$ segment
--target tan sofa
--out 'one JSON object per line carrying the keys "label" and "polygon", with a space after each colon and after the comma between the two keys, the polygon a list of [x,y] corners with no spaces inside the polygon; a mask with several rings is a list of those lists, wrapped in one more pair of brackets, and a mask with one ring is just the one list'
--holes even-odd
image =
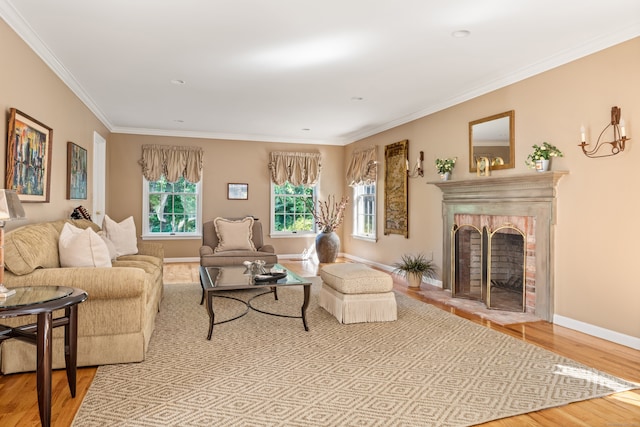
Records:
{"label": "tan sofa", "polygon": [[[78,366],[88,366],[143,361],[163,293],[163,262],[164,254],[162,245],[155,243],[138,243],[138,254],[122,256],[112,262],[112,267],[61,268],[58,251],[58,240],[64,224],[68,222],[80,228],[92,227],[97,232],[100,228],[88,220],[62,220],[58,221],[27,225],[5,234],[5,283],[6,287],[58,285],[84,289],[90,297],[78,307]],[[36,350],[34,345],[17,340],[5,340],[0,348],[1,368],[3,374],[18,372],[34,371],[36,367]],[[64,368],[63,328],[55,328],[53,335],[53,368]],[[0,323],[11,326],[36,322],[34,315],[14,318],[0,319]]]}
{"label": "tan sofa", "polygon": [[[246,250],[248,249],[215,251],[219,244],[219,240],[215,225],[215,220],[203,223],[203,243],[200,249],[200,264],[205,267],[218,266],[239,265],[246,261],[264,260],[267,265],[277,263],[278,259],[273,245],[264,245],[262,225],[259,220],[254,220],[251,229],[251,237],[255,250]],[[236,221],[234,218],[225,221]]]}

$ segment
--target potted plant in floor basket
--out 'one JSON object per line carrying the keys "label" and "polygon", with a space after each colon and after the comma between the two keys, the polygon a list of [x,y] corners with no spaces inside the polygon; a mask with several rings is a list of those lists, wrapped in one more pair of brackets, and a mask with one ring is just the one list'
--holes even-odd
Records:
{"label": "potted plant in floor basket", "polygon": [[539,172],[543,172],[549,170],[550,161],[552,157],[563,157],[563,154],[557,147],[546,142],[543,142],[542,146],[535,144],[532,146],[533,152],[529,154],[525,163],[529,168],[535,168]]}
{"label": "potted plant in floor basket", "polygon": [[311,206],[309,210],[320,230],[320,232],[316,237],[315,245],[319,263],[334,263],[340,247],[340,240],[335,231],[341,224],[344,218],[344,212],[349,200],[348,197],[343,196],[339,202],[336,201],[335,196],[330,195],[326,201],[318,203],[318,210]]}
{"label": "potted plant in floor basket", "polygon": [[456,158],[449,158],[441,159],[437,158],[435,162],[436,168],[438,173],[443,181],[449,180],[454,167],[455,167]]}
{"label": "potted plant in floor basket", "polygon": [[416,255],[410,254],[402,254],[401,261],[393,264],[394,269],[393,272],[394,274],[407,279],[410,288],[419,289],[423,279],[432,278],[436,278],[436,268],[432,260],[426,259],[425,255],[420,253]]}

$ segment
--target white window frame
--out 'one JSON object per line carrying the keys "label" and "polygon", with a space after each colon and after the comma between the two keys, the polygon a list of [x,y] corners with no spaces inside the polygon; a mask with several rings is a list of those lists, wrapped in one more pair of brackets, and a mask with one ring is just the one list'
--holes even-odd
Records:
{"label": "white window frame", "polygon": [[202,186],[201,181],[196,184],[197,198],[196,221],[196,231],[187,233],[188,232],[161,232],[150,232],[148,219],[149,215],[149,182],[146,178],[142,177],[143,196],[142,217],[142,240],[174,240],[197,239],[202,239]]}
{"label": "white window frame", "polygon": [[[353,186],[353,228],[352,237],[363,240],[377,242],[377,194],[378,188],[377,183],[374,182],[370,184],[362,184]],[[364,207],[363,199],[367,197],[373,197],[373,213],[372,213],[374,228],[373,233],[361,233],[360,231],[359,222],[366,213],[360,212]],[[374,190],[373,193],[365,193],[364,189],[370,186],[374,186]]]}
{"label": "white window frame", "polygon": [[[274,191],[276,185],[271,180],[270,185],[270,237],[275,238],[307,237],[308,236],[317,234],[317,225],[314,220],[313,230],[309,231],[279,231],[275,230],[275,199],[276,195]],[[317,203],[317,195],[319,184],[318,182],[312,187],[313,191],[313,203],[315,207]]]}

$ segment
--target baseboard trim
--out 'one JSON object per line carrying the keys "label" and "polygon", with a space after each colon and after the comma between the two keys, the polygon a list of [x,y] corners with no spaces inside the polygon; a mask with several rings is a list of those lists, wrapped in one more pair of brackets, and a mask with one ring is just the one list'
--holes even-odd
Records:
{"label": "baseboard trim", "polygon": [[640,338],[638,338],[610,330],[583,322],[559,315],[553,315],[553,322],[554,324],[584,333],[588,335],[600,338],[622,345],[629,347],[636,350],[640,350]]}

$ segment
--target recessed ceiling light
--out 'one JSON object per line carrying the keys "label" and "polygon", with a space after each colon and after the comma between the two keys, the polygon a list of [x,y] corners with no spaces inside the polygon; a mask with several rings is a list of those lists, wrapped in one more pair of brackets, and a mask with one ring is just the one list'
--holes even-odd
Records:
{"label": "recessed ceiling light", "polygon": [[177,85],[182,85],[186,84],[186,81],[179,79],[175,79],[171,80],[171,83]]}
{"label": "recessed ceiling light", "polygon": [[456,38],[464,38],[469,36],[470,35],[470,31],[466,30],[458,30],[453,32],[452,31],[451,35]]}
{"label": "recessed ceiling light", "polygon": [[173,121],[177,123],[184,123],[184,120],[180,119],[174,119]]}
{"label": "recessed ceiling light", "polygon": [[350,100],[355,101],[361,101],[365,98],[362,97],[354,96],[350,98],[352,99]]}
{"label": "recessed ceiling light", "polygon": [[309,131],[312,129],[308,128],[303,128],[300,130],[305,131]]}

